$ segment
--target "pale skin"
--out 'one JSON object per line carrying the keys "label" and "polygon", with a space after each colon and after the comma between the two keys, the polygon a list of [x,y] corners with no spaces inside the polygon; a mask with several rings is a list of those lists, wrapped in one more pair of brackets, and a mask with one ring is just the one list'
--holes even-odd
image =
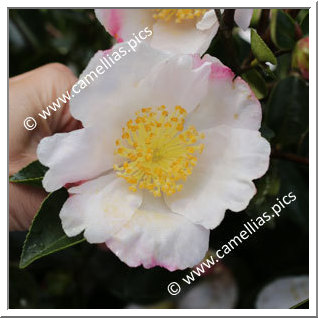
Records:
{"label": "pale skin", "polygon": [[[36,151],[39,141],[43,138],[59,132],[67,132],[81,127],[81,123],[73,118],[70,114],[68,105],[64,104],[59,110],[55,112],[46,120],[42,119],[38,114],[39,113],[64,93],[71,88],[77,79],[70,69],[62,64],[52,63],[43,66],[28,72],[9,79],[9,175],[12,175],[33,161],[37,160]],[[28,230],[34,216],[43,200],[48,195],[45,191],[39,187],[28,185],[9,183],[9,227],[10,231]],[[24,119],[30,116],[34,117],[37,121],[37,127],[31,131],[26,130],[23,124]]]}

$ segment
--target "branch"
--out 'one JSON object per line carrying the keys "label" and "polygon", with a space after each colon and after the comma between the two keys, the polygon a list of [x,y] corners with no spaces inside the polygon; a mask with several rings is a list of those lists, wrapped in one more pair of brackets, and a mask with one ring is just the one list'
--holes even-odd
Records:
{"label": "branch", "polygon": [[275,150],[272,150],[271,155],[272,158],[282,159],[306,165],[309,165],[309,160],[308,158],[297,155],[290,153],[286,153]]}
{"label": "branch", "polygon": [[232,34],[232,30],[234,26],[234,16],[235,10],[233,9],[225,9],[223,15],[221,13],[220,9],[215,9],[215,11],[219,24],[219,30],[224,47],[224,49],[226,52],[229,59],[228,62],[229,66],[236,72],[240,69],[238,63],[236,52],[233,41]]}

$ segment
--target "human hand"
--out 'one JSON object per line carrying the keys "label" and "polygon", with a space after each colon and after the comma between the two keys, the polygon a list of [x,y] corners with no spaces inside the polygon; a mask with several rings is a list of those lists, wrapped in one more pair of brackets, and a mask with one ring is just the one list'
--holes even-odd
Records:
{"label": "human hand", "polygon": [[[77,79],[69,68],[62,64],[52,63],[9,79],[9,175],[14,174],[33,161],[37,160],[36,151],[39,141],[43,138],[58,132],[67,132],[81,127],[80,122],[74,119],[70,113],[68,104],[61,104],[61,108],[54,112],[46,119],[41,119],[36,128],[30,131],[25,129],[23,122],[25,118],[30,116],[37,118],[39,113],[64,93],[71,88]],[[10,230],[26,230],[30,225],[33,218],[41,203],[47,194],[43,189],[37,188],[15,183],[9,183],[9,226]]]}

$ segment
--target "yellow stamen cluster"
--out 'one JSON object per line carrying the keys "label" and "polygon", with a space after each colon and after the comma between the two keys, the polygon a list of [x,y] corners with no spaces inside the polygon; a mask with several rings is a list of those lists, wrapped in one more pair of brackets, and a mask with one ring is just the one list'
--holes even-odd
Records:
{"label": "yellow stamen cluster", "polygon": [[157,20],[162,20],[166,22],[168,22],[172,20],[173,19],[175,23],[181,23],[190,20],[201,18],[207,10],[208,9],[153,9],[156,13],[153,14],[153,18]]}
{"label": "yellow stamen cluster", "polygon": [[204,145],[197,142],[205,137],[203,134],[199,134],[193,125],[184,130],[184,124],[186,115],[186,111],[180,106],[175,106],[174,110],[169,113],[164,105],[153,110],[151,107],[142,109],[136,113],[136,119],[128,121],[122,131],[121,139],[116,140],[116,148],[115,153],[127,159],[120,167],[115,164],[114,168],[118,176],[124,178],[130,185],[129,190],[136,192],[137,188],[149,190],[155,197],[160,197],[162,192],[171,195],[182,189],[182,185],[177,181],[185,181],[192,171],[197,162],[197,154],[203,151]]}

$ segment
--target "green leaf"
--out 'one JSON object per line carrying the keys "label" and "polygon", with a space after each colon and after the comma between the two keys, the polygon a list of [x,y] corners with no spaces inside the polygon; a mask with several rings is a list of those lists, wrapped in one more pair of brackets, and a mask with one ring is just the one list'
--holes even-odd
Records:
{"label": "green leaf", "polygon": [[274,88],[273,88],[266,107],[266,124],[276,133],[275,141],[280,144],[286,147],[297,145],[301,137],[308,127],[309,115],[309,104],[308,85],[301,78],[294,76],[290,76],[280,81]]}
{"label": "green leaf", "polygon": [[282,220],[289,220],[293,222],[298,226],[302,228],[303,231],[309,231],[309,213],[308,176],[308,167],[301,167],[296,163],[284,160],[275,159],[273,163],[276,167],[281,184],[280,188],[280,192],[277,197],[281,197],[287,194],[292,191],[297,198],[292,204],[288,205],[285,209],[286,212],[281,214]]}
{"label": "green leaf", "polygon": [[307,9],[301,9],[297,15],[295,19],[295,21],[299,24],[301,24],[304,19],[307,15],[308,13],[309,15],[309,10]]}
{"label": "green leaf", "polygon": [[258,99],[261,99],[267,96],[268,90],[266,83],[266,82],[259,72],[255,69],[251,69],[243,74],[242,77],[245,81],[247,81],[253,91],[255,95]]}
{"label": "green leaf", "polygon": [[260,130],[262,136],[269,141],[275,137],[275,135],[274,131],[267,126],[266,123],[263,122],[261,125]]}
{"label": "green leaf", "polygon": [[253,13],[250,24],[252,26],[257,26],[257,25],[259,22],[261,15],[262,9],[255,9],[254,8]]}
{"label": "green leaf", "polygon": [[305,36],[309,35],[309,11],[302,21],[300,25],[301,28],[303,33],[303,36]]}
{"label": "green leaf", "polygon": [[251,28],[251,48],[254,55],[258,61],[263,62],[269,62],[275,65],[277,64],[277,62],[276,58],[272,52],[266,44],[253,28],[252,30]]}
{"label": "green leaf", "polygon": [[261,73],[266,77],[264,78],[268,78],[275,81],[276,77],[275,73],[271,70],[269,66],[265,64],[259,64]]}
{"label": "green leaf", "polygon": [[270,26],[271,36],[272,40],[278,48],[283,49],[292,49],[295,44],[295,23],[293,19],[286,13],[280,9],[271,9],[272,17],[270,22]]}
{"label": "green leaf", "polygon": [[308,309],[309,307],[309,299],[306,299],[301,302],[291,307],[290,309]]}
{"label": "green leaf", "polygon": [[9,178],[10,183],[11,182],[18,183],[24,183],[29,184],[38,185],[42,186],[42,180],[48,168],[44,166],[38,161],[35,161],[30,164]]}
{"label": "green leaf", "polygon": [[21,255],[19,267],[24,268],[26,267],[34,261],[42,257],[66,248],[84,241],[82,234],[72,237],[68,237],[64,232],[62,228],[59,213],[64,203],[68,197],[67,189],[63,188],[50,194],[43,202],[33,221],[26,238]]}

